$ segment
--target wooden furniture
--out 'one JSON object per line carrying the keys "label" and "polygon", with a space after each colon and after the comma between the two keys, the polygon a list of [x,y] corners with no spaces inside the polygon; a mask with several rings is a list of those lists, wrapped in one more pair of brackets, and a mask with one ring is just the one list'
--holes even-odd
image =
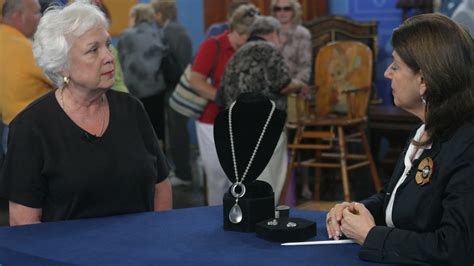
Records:
{"label": "wooden furniture", "polygon": [[[357,22],[342,16],[326,16],[322,17],[319,17],[311,21],[303,24],[307,27],[311,34],[311,38],[313,53],[316,57],[320,48],[330,42],[347,40],[352,41],[358,41],[367,45],[372,51],[373,56],[372,63],[373,67],[372,78],[372,83],[375,84],[375,76],[376,64],[378,56],[378,25],[376,21],[364,22]],[[375,94],[376,90],[373,89],[372,102],[381,102]],[[312,76],[310,80],[314,80],[314,76]],[[314,60],[313,62],[313,68],[314,66]]]}
{"label": "wooden furniture", "polygon": [[[375,189],[379,190],[380,182],[365,132],[367,119],[367,112],[372,84],[372,50],[361,42],[351,41],[331,42],[320,48],[315,62],[315,82],[317,87],[315,108],[309,117],[302,118],[298,121],[295,136],[293,142],[287,145],[290,151],[287,176],[280,199],[281,204],[286,198],[286,193],[293,168],[302,167],[315,167],[315,178],[314,199],[319,201],[319,191],[321,168],[332,168],[340,171],[343,186],[344,200],[348,202],[351,198],[350,193],[348,172],[364,166],[369,166]],[[314,157],[304,160],[299,157],[298,153],[309,150],[314,152]],[[355,150],[350,151],[348,143],[361,144],[363,152],[359,153]]]}
{"label": "wooden furniture", "polygon": [[[372,87],[375,82],[375,72],[378,53],[378,25],[376,21],[364,22],[357,22],[342,16],[325,16],[321,17],[318,17],[308,22],[304,23],[304,25],[311,33],[312,52],[315,60],[320,48],[330,42],[349,40],[358,41],[367,45],[372,51],[373,56],[372,63],[373,67],[372,78]],[[288,119],[289,123],[286,125],[290,128],[295,128],[298,117],[305,114],[308,108],[308,103],[305,102],[293,95],[288,98]],[[371,103],[381,103],[381,99],[376,95],[376,90],[372,88],[373,94],[371,97]],[[310,80],[314,80],[314,71],[311,76]],[[316,68],[313,59],[312,68]]]}
{"label": "wooden furniture", "polygon": [[[369,108],[369,127],[371,139],[373,155],[379,170],[385,174],[387,180],[382,179],[382,184],[385,183],[393,172],[395,164],[405,145],[409,135],[421,122],[416,116],[393,105],[371,105]],[[388,145],[382,157],[381,146],[382,139],[387,139]]]}

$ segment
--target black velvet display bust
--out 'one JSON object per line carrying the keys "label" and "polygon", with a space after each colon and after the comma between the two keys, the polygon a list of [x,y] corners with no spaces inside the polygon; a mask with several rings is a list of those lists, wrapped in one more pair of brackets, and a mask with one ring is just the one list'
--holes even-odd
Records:
{"label": "black velvet display bust", "polygon": [[[228,191],[224,196],[224,229],[228,230],[250,232],[255,231],[255,223],[274,217],[274,194],[271,186],[263,181],[256,180],[266,167],[272,156],[286,121],[286,112],[275,109],[264,134],[251,166],[243,182],[246,188],[246,194],[238,201],[244,217],[240,223],[234,224],[229,221],[228,215],[230,210],[235,203],[235,199]],[[232,111],[232,127],[236,160],[240,182],[249,162],[263,128],[272,108],[272,103],[268,98],[258,93],[243,93],[237,99]],[[214,126],[214,138],[219,161],[224,171],[231,182],[235,184],[236,180],[232,156],[229,131],[229,108],[217,116]]]}
{"label": "black velvet display bust", "polygon": [[[264,125],[270,113],[272,105],[269,99],[258,93],[243,93],[237,99],[232,111],[232,121],[234,144],[239,177],[240,180],[248,164]],[[259,176],[268,163],[277,144],[285,123],[286,117],[286,112],[275,109],[251,166],[244,181],[245,184],[249,184]],[[219,161],[230,181],[234,184],[235,180],[234,168],[231,151],[228,116],[229,110],[227,109],[219,114],[215,120],[214,129],[214,137]]]}

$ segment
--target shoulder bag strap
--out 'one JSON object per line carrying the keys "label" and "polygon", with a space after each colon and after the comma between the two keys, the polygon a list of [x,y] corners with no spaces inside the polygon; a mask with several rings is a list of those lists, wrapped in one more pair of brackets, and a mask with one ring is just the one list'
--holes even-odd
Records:
{"label": "shoulder bag strap", "polygon": [[210,78],[214,81],[214,77],[218,62],[219,56],[220,58],[220,53],[221,47],[218,39],[216,38],[212,38],[215,40],[216,48],[216,52],[213,63],[210,74]]}

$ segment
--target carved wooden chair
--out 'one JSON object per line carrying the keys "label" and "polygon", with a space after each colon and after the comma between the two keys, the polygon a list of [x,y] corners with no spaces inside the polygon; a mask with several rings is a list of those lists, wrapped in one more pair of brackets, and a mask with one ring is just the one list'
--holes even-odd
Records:
{"label": "carved wooden chair", "polygon": [[[310,31],[311,35],[312,53],[314,55],[313,66],[315,70],[315,60],[320,48],[330,42],[339,41],[358,41],[364,43],[372,50],[373,56],[372,63],[373,67],[372,80],[372,87],[375,83],[375,70],[378,53],[378,25],[376,21],[362,22],[358,22],[342,16],[322,16],[305,23],[304,26]],[[295,94],[288,97],[288,121],[287,126],[290,128],[297,128],[297,120],[308,113],[310,103],[306,102]],[[376,93],[376,90],[372,90],[371,102],[375,102],[380,103],[380,100]],[[314,71],[311,76],[310,80],[314,80]],[[315,85],[314,83],[309,85]]]}
{"label": "carved wooden chair", "polygon": [[[375,81],[375,72],[378,53],[378,25],[376,21],[362,22],[355,21],[342,16],[324,16],[315,19],[304,24],[305,27],[310,31],[313,53],[316,58],[320,48],[326,45],[327,43],[337,41],[357,41],[366,44],[372,51],[373,56],[372,59],[373,70],[372,81]],[[313,60],[313,69],[316,67]],[[310,79],[314,81],[314,76]]]}
{"label": "carved wooden chair", "polygon": [[[365,131],[366,129],[368,105],[371,97],[373,69],[373,53],[367,45],[356,41],[337,41],[324,45],[319,49],[315,62],[315,82],[316,90],[314,110],[310,110],[310,115],[302,116],[298,121],[294,138],[288,145],[290,152],[287,176],[280,200],[283,204],[288,187],[288,182],[294,168],[303,167],[315,167],[315,178],[314,199],[319,200],[321,168],[330,168],[339,170],[343,186],[344,200],[351,200],[348,172],[364,166],[369,166],[375,189],[380,190],[380,183],[376,168],[373,160]],[[303,161],[298,154],[302,151],[314,151],[314,157]],[[355,144],[348,147],[348,143],[361,144],[363,152],[349,151]]]}

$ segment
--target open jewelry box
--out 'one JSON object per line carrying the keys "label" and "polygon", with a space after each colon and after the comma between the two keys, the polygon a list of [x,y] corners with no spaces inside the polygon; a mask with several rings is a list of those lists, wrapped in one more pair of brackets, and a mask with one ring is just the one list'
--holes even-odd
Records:
{"label": "open jewelry box", "polygon": [[284,126],[286,118],[286,112],[276,109],[275,103],[262,95],[257,93],[242,93],[228,110],[221,112],[217,117],[214,124],[214,138],[219,161],[224,171],[232,184],[228,192],[223,195],[223,221],[225,230],[245,232],[254,232],[256,223],[272,218],[275,214],[275,204],[274,193],[271,185],[263,181],[256,180],[264,170],[272,156]]}
{"label": "open jewelry box", "polygon": [[315,222],[300,218],[293,218],[286,217],[282,218],[278,218],[266,220],[261,222],[257,223],[256,228],[256,233],[257,237],[267,240],[277,242],[296,242],[305,241],[312,237],[316,236],[317,228]]}

